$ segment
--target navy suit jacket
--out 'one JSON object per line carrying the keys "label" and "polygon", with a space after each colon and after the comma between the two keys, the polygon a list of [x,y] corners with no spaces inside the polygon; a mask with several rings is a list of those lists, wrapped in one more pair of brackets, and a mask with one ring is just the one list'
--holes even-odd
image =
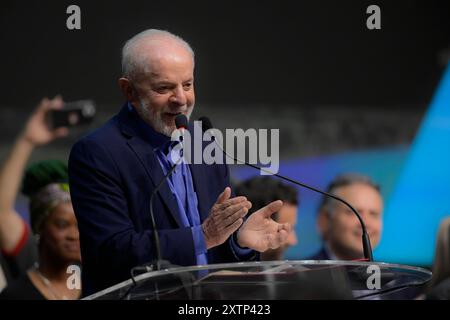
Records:
{"label": "navy suit jacket", "polygon": [[[69,160],[70,191],[80,233],[82,264],[83,294],[90,294],[130,278],[130,271],[133,267],[153,261],[156,257],[153,243],[149,205],[150,196],[156,186],[163,178],[163,172],[159,162],[146,136],[139,131],[137,123],[137,114],[129,111],[126,104],[120,112],[103,126],[80,140],[73,146]],[[153,204],[156,225],[159,233],[162,258],[176,265],[188,266],[197,264],[191,229],[182,225],[176,201],[167,183],[163,183]],[[204,221],[220,193],[230,184],[228,166],[219,164],[209,165],[190,165],[194,186],[199,202],[200,221]],[[240,259],[246,260],[257,258],[255,252],[240,258],[235,255],[230,244],[231,237],[225,243],[207,251],[208,263],[236,262]]]}

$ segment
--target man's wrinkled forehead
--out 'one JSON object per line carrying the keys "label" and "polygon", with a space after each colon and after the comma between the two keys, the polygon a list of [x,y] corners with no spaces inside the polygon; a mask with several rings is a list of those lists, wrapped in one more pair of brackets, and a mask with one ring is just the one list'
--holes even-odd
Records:
{"label": "man's wrinkled forehead", "polygon": [[[171,72],[175,70],[178,74],[182,74],[184,78],[193,78],[194,68],[194,61],[192,56],[188,51],[181,47],[172,49],[170,48],[158,48],[154,50],[144,48],[137,54],[140,55],[139,62],[140,67],[137,75],[147,78],[154,79],[160,81],[164,81],[168,74],[168,66]],[[186,61],[190,61],[192,59],[191,67],[186,68]]]}
{"label": "man's wrinkled forehead", "polygon": [[158,38],[156,39],[153,38],[149,39],[143,39],[136,44],[133,49],[134,53],[140,56],[144,59],[151,63],[152,62],[163,59],[171,59],[175,61],[188,58],[193,60],[194,58],[191,51],[184,45],[178,41],[174,40],[170,38]]}

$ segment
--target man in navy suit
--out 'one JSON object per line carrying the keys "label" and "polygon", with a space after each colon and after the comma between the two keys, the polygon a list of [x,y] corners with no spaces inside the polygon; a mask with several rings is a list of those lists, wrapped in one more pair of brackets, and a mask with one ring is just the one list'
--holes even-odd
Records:
{"label": "man in navy suit", "polygon": [[[79,225],[83,268],[83,290],[86,295],[113,285],[130,277],[130,271],[133,267],[154,261],[156,257],[149,207],[150,195],[174,163],[169,155],[174,148],[174,142],[169,138],[176,128],[174,120],[177,115],[184,114],[189,118],[194,108],[194,54],[190,46],[182,39],[168,32],[153,29],[144,31],[130,39],[122,49],[122,67],[123,75],[119,80],[119,85],[127,100],[119,113],[103,126],[73,145],[69,161],[70,186],[73,205]],[[252,204],[244,197],[232,197],[227,166],[222,164],[204,165],[191,165],[180,163],[158,192],[153,204],[156,226],[159,235],[162,258],[176,265],[199,265],[255,259],[260,252],[279,247],[285,242],[291,227],[287,224],[277,224],[270,216],[281,208],[283,202],[275,201],[244,219]]]}
{"label": "man in navy suit", "polygon": [[[313,256],[307,260],[355,260],[364,258],[361,236],[361,226],[354,213],[345,205],[329,197],[324,196],[321,203],[317,220],[318,227],[324,241],[323,247]],[[382,228],[382,221],[383,201],[380,192],[379,186],[372,182],[370,178],[366,176],[357,174],[343,174],[336,177],[327,188],[327,192],[334,194],[342,198],[351,204],[360,214],[366,226],[373,249],[377,246],[380,240]]]}

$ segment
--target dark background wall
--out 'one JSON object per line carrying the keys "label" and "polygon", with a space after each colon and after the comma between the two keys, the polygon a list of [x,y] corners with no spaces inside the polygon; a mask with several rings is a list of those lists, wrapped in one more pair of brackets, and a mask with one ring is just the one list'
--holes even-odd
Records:
{"label": "dark background wall", "polygon": [[[147,28],[166,29],[180,35],[190,42],[196,52],[196,84],[197,102],[195,116],[208,114],[219,128],[249,127],[280,128],[282,158],[299,157],[389,145],[410,144],[439,80],[450,50],[450,3],[446,1],[312,1],[255,1],[206,0],[192,1],[48,1],[5,1],[0,3],[0,29],[2,72],[0,78],[1,95],[0,106],[0,159],[4,155],[32,109],[43,96],[53,96],[61,92],[66,101],[88,98],[96,100],[99,114],[93,127],[98,126],[117,111],[123,100],[117,86],[117,80],[120,75],[120,53],[123,43],[133,35]],[[34,152],[32,160],[50,157],[66,158],[74,140],[83,134],[83,130]],[[371,3],[381,6],[382,30],[371,31],[366,28],[366,9]],[[81,30],[71,31],[66,28],[66,9],[72,3],[81,7]]]}
{"label": "dark background wall", "polygon": [[[449,1],[266,1],[232,1],[228,0],[210,1],[154,1],[132,0],[127,1],[3,1],[0,5],[0,28],[2,72],[0,83],[2,90],[2,104],[20,107],[30,106],[43,96],[61,93],[69,100],[89,97],[104,105],[118,105],[121,98],[115,82],[120,74],[120,49],[125,40],[138,32],[150,27],[167,29],[187,39],[197,52],[197,93],[199,103],[249,103],[309,105],[384,105],[400,107],[422,107],[428,102],[440,75],[438,53],[450,44]],[[82,13],[82,31],[69,31],[66,27],[66,7],[71,4],[80,5]],[[371,4],[379,4],[382,12],[382,30],[370,31],[366,28],[366,7]]]}

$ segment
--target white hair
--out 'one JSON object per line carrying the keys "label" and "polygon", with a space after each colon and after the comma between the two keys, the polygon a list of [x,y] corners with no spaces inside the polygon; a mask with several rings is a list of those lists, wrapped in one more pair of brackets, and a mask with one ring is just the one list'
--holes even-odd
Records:
{"label": "white hair", "polygon": [[186,48],[192,55],[194,61],[194,52],[190,45],[184,40],[182,38],[167,31],[155,29],[148,29],[137,34],[126,42],[122,49],[122,72],[124,77],[131,77],[140,71],[147,72],[149,57],[148,53],[144,54],[136,49],[140,43],[144,39],[148,41],[166,39],[174,40]]}

